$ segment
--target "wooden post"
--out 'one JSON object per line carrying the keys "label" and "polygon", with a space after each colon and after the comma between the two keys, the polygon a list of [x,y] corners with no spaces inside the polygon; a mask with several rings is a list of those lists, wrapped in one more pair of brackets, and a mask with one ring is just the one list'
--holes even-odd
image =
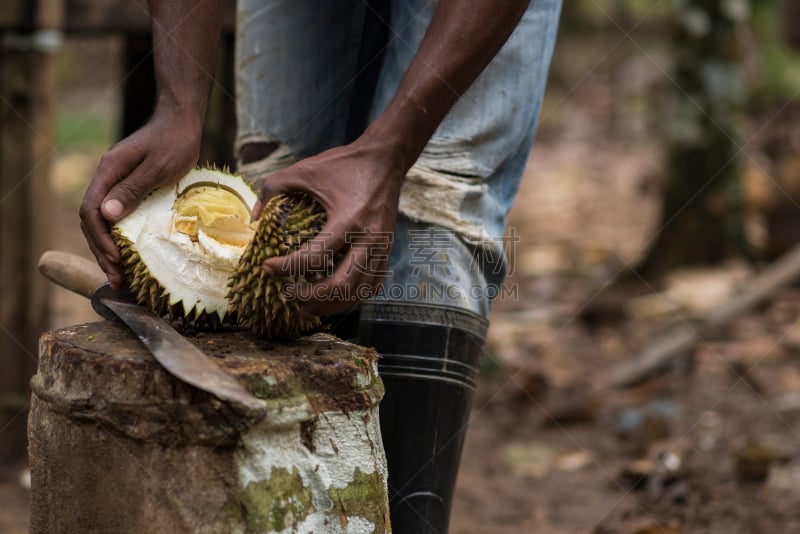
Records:
{"label": "wooden post", "polygon": [[48,183],[49,161],[53,152],[52,131],[56,92],[56,54],[60,40],[62,0],[41,0],[35,2],[3,1],[0,10],[0,464],[20,460],[25,455],[25,427],[29,393],[28,383],[36,367],[36,343],[47,322],[47,284],[37,273],[36,266],[39,256],[46,247],[48,228]]}
{"label": "wooden post", "polygon": [[31,524],[32,533],[67,532],[255,532],[385,533],[389,531],[385,459],[379,433],[378,402],[383,394],[375,352],[321,333],[286,344],[267,343],[242,332],[202,333],[190,339],[266,404],[267,416],[258,422],[236,413],[213,397],[183,383],[168,374],[125,327],[112,321],[72,327],[43,334],[30,416]]}
{"label": "wooden post", "polygon": [[124,79],[123,84],[123,95],[120,139],[132,134],[147,122],[151,116],[155,107],[156,95],[154,66],[152,50],[152,35],[148,32],[125,33],[122,63]]}

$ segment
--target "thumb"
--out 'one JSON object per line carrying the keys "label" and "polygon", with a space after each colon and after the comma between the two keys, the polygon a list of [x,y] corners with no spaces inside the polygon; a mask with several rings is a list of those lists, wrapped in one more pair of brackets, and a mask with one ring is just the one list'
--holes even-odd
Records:
{"label": "thumb", "polygon": [[137,169],[130,176],[116,184],[107,194],[103,200],[100,207],[103,217],[110,222],[116,222],[123,218],[138,207],[141,202],[156,186],[158,182],[155,177],[144,171]]}
{"label": "thumb", "polygon": [[252,210],[251,222],[259,218],[263,208],[272,197],[293,191],[304,191],[316,197],[309,186],[309,180],[303,174],[298,171],[298,165],[296,164],[290,167],[276,171],[267,175],[263,180],[258,192],[258,198]]}
{"label": "thumb", "polygon": [[115,222],[122,218],[122,217],[125,212],[125,206],[119,199],[106,197],[101,206],[101,211],[105,219],[112,222]]}

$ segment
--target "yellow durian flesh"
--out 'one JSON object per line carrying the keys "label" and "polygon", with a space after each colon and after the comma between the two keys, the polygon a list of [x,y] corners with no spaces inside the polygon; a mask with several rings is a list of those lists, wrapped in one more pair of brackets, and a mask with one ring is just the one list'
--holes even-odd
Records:
{"label": "yellow durian flesh", "polygon": [[197,185],[191,188],[176,200],[174,208],[175,215],[174,224],[176,230],[189,236],[193,241],[197,240],[200,231],[222,244],[240,247],[246,246],[252,238],[254,232],[250,226],[250,212],[245,204],[233,192],[218,186]]}

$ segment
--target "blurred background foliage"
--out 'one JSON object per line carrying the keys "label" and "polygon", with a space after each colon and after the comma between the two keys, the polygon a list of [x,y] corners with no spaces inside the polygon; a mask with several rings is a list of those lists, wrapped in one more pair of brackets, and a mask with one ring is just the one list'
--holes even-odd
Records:
{"label": "blurred background foliage", "polygon": [[[800,114],[796,101],[800,93],[800,2],[782,0],[574,0],[565,2],[558,50],[554,61],[551,88],[568,98],[573,86],[591,73],[604,75],[608,81],[604,119],[609,135],[632,139],[639,135],[653,136],[661,145],[663,175],[658,184],[661,196],[661,220],[647,256],[641,262],[639,271],[648,278],[660,276],[680,266],[716,264],[733,256],[755,259],[780,255],[800,238],[797,215],[800,186],[800,130],[795,125]],[[748,235],[745,222],[748,210],[760,210],[764,220],[761,239]],[[748,176],[761,185],[747,189]]]}

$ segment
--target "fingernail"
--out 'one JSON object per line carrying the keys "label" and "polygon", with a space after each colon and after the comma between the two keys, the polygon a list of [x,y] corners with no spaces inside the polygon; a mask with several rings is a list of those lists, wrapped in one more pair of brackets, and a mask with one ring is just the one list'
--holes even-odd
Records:
{"label": "fingernail", "polygon": [[258,218],[261,208],[261,204],[258,200],[255,204],[251,213],[251,217],[250,221],[251,223],[256,221],[259,217]]}
{"label": "fingernail", "polygon": [[106,252],[105,256],[107,260],[111,263],[116,264],[118,264],[120,260],[117,256]]}
{"label": "fingernail", "polygon": [[123,204],[119,200],[111,199],[103,203],[103,211],[110,217],[115,219],[121,216],[123,212],[124,208]]}

